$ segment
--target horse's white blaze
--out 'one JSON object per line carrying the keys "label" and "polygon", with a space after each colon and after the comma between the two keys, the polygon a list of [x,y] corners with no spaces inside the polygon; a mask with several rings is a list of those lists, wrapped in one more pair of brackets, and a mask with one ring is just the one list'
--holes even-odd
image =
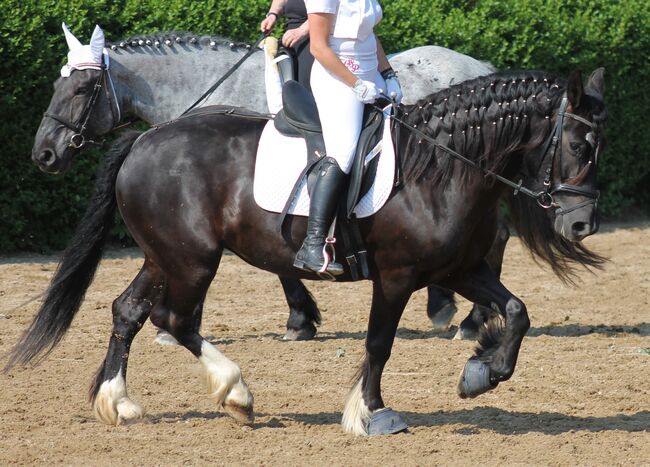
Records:
{"label": "horse's white blaze", "polygon": [[370,418],[371,412],[363,400],[362,385],[362,377],[350,392],[347,398],[342,419],[342,426],[345,431],[357,435],[367,435],[367,424]]}
{"label": "horse's white blaze", "polygon": [[246,408],[253,406],[253,397],[244,381],[243,380],[239,366],[227,358],[212,345],[208,342],[204,340],[202,344],[199,360],[205,368],[207,378],[208,392],[218,403],[226,405],[234,405]]}
{"label": "horse's white blaze", "polygon": [[112,425],[118,425],[144,417],[144,410],[139,404],[128,398],[126,385],[121,368],[117,376],[111,380],[103,382],[95,399],[93,409],[96,418],[104,423]]}

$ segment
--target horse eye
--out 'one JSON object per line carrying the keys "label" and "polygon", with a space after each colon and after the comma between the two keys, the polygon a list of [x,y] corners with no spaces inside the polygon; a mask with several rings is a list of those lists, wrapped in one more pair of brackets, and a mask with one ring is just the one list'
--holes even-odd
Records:
{"label": "horse eye", "polygon": [[572,142],[571,144],[570,142],[570,147],[571,151],[575,153],[579,156],[583,152],[584,146],[584,145],[585,144],[581,143]]}
{"label": "horse eye", "polygon": [[82,95],[87,93],[88,89],[86,86],[82,86],[75,89],[74,94],[77,95]]}

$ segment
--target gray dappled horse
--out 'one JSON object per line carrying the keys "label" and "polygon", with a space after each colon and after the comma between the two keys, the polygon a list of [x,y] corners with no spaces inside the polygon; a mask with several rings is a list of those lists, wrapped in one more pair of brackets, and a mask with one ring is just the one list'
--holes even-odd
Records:
{"label": "gray dappled horse", "polygon": [[[120,114],[133,114],[151,125],[176,118],[219,78],[227,72],[250,49],[248,44],[217,37],[199,37],[190,33],[171,33],[151,36],[137,36],[109,45],[108,52],[110,71],[115,92],[116,106]],[[404,89],[404,104],[412,103],[426,95],[459,82],[496,71],[492,66],[463,54],[438,46],[425,46],[408,50],[390,57],[391,64],[398,73]],[[268,112],[264,82],[264,59],[261,51],[252,55],[199,106],[222,104],[243,107],[263,113]],[[280,277],[290,310],[285,339],[311,339],[316,333],[315,324],[320,323],[320,313],[311,295],[298,279]],[[427,312],[435,329],[446,329],[456,310],[452,293],[435,287],[430,287]],[[482,322],[484,314],[476,305],[459,329],[457,336],[473,339],[478,331],[477,322]],[[495,269],[499,269],[508,230],[502,228],[488,261]],[[71,49],[81,44],[66,30],[67,43]],[[48,151],[34,155],[45,163],[51,155]],[[200,322],[202,304],[198,304],[196,314]],[[169,342],[163,334],[156,339],[161,343]]]}

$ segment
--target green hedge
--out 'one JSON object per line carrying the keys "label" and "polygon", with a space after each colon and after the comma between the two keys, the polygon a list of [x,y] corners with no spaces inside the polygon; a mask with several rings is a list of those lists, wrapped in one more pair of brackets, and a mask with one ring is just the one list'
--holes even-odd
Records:
{"label": "green hedge", "polygon": [[[604,194],[602,205],[607,215],[618,215],[633,207],[648,212],[650,197],[650,138],[646,129],[648,123],[650,68],[650,6],[646,0],[627,0],[623,2],[608,0],[384,0],[385,18],[378,31],[388,52],[392,52],[424,44],[438,44],[490,61],[500,68],[531,68],[544,69],[566,75],[576,66],[588,72],[599,66],[607,67],[607,96],[610,115],[607,147],[600,170]],[[87,40],[96,22],[103,27],[110,41],[131,35],[167,30],[185,30],[220,34],[242,40],[253,40],[258,36],[257,25],[271,1],[247,0],[194,1],[188,0],[38,0],[1,0],[0,17],[0,139],[3,145],[0,156],[0,251],[39,250],[63,247],[88,199],[99,151],[83,153],[68,174],[58,177],[39,173],[29,158],[34,135],[52,92],[51,84],[56,78],[67,51],[60,26],[65,20],[78,37]]]}

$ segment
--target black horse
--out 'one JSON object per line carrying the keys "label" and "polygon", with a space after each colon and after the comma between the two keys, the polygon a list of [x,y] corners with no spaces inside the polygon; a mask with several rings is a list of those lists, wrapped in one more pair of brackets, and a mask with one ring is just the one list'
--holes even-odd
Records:
{"label": "black horse", "polygon": [[[597,231],[597,155],[602,145],[605,116],[603,69],[595,70],[584,89],[580,73],[574,71],[568,82],[546,73],[530,71],[504,72],[461,83],[401,109],[397,117],[416,130],[401,138],[397,151],[404,182],[377,214],[359,223],[369,252],[373,295],[366,340],[366,355],[346,404],[343,419],[344,430],[359,434],[391,433],[406,428],[397,413],[385,408],[380,389],[381,375],[390,353],[401,314],[413,291],[436,283],[500,314],[482,330],[477,350],[465,366],[457,388],[460,397],[473,397],[492,389],[513,375],[521,342],[530,325],[525,305],[504,287],[484,259],[495,237],[498,201],[505,189],[495,178],[522,179],[522,190],[536,197],[510,196],[512,219],[524,244],[563,278],[571,275],[572,265],[599,266],[604,259],[585,248],[579,241]],[[141,417],[142,409],[127,396],[125,379],[130,345],[147,318],[170,333],[205,365],[211,394],[234,418],[249,423],[253,417],[253,399],[237,366],[197,333],[192,324],[193,311],[202,303],[226,247],[249,263],[283,276],[318,280],[317,276],[292,268],[293,258],[305,234],[306,219],[290,216],[284,237],[277,230],[278,215],[264,211],[254,201],[252,189],[256,146],[265,121],[202,111],[139,135],[128,132],[106,159],[91,206],[54,277],[45,302],[12,353],[8,367],[29,362],[53,348],[68,329],[100,259],[102,246],[116,206],[145,256],[143,268],[122,295],[113,304],[113,329],[106,357],[95,378],[90,395],[97,418],[113,424]],[[69,164],[77,149],[73,136],[84,120],[86,136],[106,132],[114,123],[108,118],[92,119],[92,105],[108,105],[107,96],[92,97],[93,84],[101,82],[104,71],[85,70],[57,83],[55,95],[37,136],[34,153],[51,152],[44,170],[56,171]]]}

